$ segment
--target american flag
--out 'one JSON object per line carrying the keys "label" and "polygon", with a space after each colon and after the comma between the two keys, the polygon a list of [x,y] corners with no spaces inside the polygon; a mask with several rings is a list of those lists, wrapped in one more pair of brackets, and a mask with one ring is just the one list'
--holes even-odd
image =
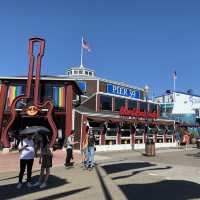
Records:
{"label": "american flag", "polygon": [[177,75],[176,70],[174,70],[173,75],[173,80],[176,80],[177,79]]}
{"label": "american flag", "polygon": [[82,38],[82,48],[87,50],[89,53],[91,51],[90,47],[88,43],[85,39]]}

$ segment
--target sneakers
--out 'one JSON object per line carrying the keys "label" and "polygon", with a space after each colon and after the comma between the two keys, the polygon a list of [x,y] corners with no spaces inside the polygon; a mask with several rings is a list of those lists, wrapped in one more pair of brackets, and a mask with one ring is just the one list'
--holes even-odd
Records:
{"label": "sneakers", "polygon": [[18,183],[17,187],[15,188],[20,189],[22,187],[22,183]]}
{"label": "sneakers", "polygon": [[47,186],[46,183],[42,183],[40,186],[40,188],[45,188]]}
{"label": "sneakers", "polygon": [[32,185],[35,187],[41,185],[41,183],[39,181],[34,184]]}
{"label": "sneakers", "polygon": [[31,188],[32,186],[32,185],[29,181],[27,184],[27,187]]}

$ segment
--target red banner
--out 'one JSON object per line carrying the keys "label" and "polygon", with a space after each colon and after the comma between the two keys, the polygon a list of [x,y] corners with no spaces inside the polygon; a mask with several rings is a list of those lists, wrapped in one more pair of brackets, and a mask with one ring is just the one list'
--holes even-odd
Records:
{"label": "red banner", "polygon": [[138,109],[130,109],[130,110],[124,107],[121,107],[120,110],[120,115],[123,116],[139,117],[144,118],[149,118],[153,119],[158,118],[158,114],[155,112],[143,112]]}

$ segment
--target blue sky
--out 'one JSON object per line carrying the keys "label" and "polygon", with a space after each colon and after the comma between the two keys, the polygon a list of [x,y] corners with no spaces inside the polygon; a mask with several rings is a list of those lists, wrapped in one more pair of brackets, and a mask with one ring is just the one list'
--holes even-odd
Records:
{"label": "blue sky", "polygon": [[149,85],[151,94],[159,95],[164,93],[168,89],[173,89],[173,84],[172,73],[175,69],[177,73],[176,89],[180,91],[186,91],[191,88],[195,94],[200,94],[199,80],[200,72],[200,1],[196,0],[126,0],[122,1],[110,0],[75,0],[71,1],[67,0],[37,0],[33,1],[27,0],[2,0],[0,8],[0,25],[1,29],[0,36],[0,76],[27,75],[28,58],[27,53],[28,39],[34,36],[46,38],[46,48],[44,58],[42,64],[42,74],[51,75],[57,75],[64,74],[65,67],[80,66],[80,55],[81,35],[85,33],[92,50],[90,53],[84,52],[84,64],[89,67],[95,70],[98,76],[118,81],[122,81],[135,86],[144,87],[145,84]]}

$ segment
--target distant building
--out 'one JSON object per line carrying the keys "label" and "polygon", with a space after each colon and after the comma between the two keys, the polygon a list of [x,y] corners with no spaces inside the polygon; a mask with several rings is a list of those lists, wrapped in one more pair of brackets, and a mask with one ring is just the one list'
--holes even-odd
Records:
{"label": "distant building", "polygon": [[164,117],[169,119],[173,119],[179,122],[183,122],[188,123],[195,125],[195,124],[200,122],[200,96],[192,94],[192,90],[190,90],[186,93],[177,91],[173,91],[167,90],[165,94],[161,96],[155,97],[155,101],[160,104],[160,113],[161,117]]}

